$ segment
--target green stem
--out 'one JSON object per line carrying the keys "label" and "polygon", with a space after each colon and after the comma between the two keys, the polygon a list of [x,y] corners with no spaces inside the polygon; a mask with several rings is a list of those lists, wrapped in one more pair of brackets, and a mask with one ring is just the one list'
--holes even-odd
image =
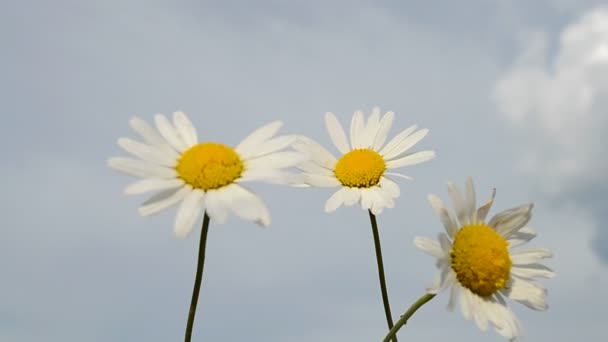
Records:
{"label": "green stem", "polygon": [[[379,235],[378,228],[375,215],[369,209],[368,211],[371,223],[374,240],[379,277],[385,314],[389,330],[393,328],[393,323],[388,296],[388,293],[385,278],[383,262],[382,254]],[[397,337],[393,335],[393,342],[397,342]]]}
{"label": "green stem", "polygon": [[205,211],[202,225],[202,229],[199,247],[198,261],[193,292],[190,307],[188,318],[186,331],[185,336],[185,342],[190,342],[191,340],[194,321],[202,279],[204,263],[205,259],[205,250],[210,218]]}
{"label": "green stem", "polygon": [[391,338],[394,340],[397,332],[399,331],[401,327],[405,325],[410,317],[422,306],[435,297],[435,294],[429,294],[427,293],[421,297],[413,304],[410,307],[401,317],[394,326],[389,332],[384,339],[383,342],[387,342],[391,340]]}

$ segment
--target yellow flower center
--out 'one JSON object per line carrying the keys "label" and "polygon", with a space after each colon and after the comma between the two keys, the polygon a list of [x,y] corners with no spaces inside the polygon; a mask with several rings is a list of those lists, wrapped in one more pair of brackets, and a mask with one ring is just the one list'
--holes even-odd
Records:
{"label": "yellow flower center", "polygon": [[340,158],[335,167],[334,173],[337,178],[344,186],[362,188],[368,188],[377,185],[386,169],[386,165],[383,157],[374,150],[366,149],[356,149],[347,153]]}
{"label": "yellow flower center", "polygon": [[456,233],[451,252],[451,267],[455,271],[459,283],[481,297],[488,297],[495,293],[499,290],[505,288],[510,275],[511,261],[508,249],[508,244],[506,240],[492,228],[482,222],[482,224],[466,225]]}
{"label": "yellow flower center", "polygon": [[208,190],[217,189],[232,183],[239,178],[244,170],[244,165],[238,154],[232,148],[222,144],[209,142],[195,145],[183,153],[178,162],[176,169],[179,177],[192,187],[204,190]]}

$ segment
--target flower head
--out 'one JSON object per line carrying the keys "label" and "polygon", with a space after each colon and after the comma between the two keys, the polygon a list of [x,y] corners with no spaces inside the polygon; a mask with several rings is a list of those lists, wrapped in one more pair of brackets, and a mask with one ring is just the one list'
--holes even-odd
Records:
{"label": "flower head", "polygon": [[251,181],[263,181],[275,183],[288,183],[292,181],[291,176],[285,169],[296,165],[306,159],[303,154],[293,151],[283,151],[295,141],[295,136],[275,136],[282,125],[278,120],[256,130],[234,148],[224,144],[215,142],[198,142],[197,132],[188,117],[183,112],[175,112],[171,123],[163,114],[157,114],[154,118],[156,129],[140,118],[130,119],[130,125],[142,138],[143,142],[121,137],[118,141],[119,146],[136,158],[113,157],[108,160],[109,167],[143,179],[128,186],[124,191],[128,194],[136,194],[154,191],[159,191],[139,208],[140,214],[145,216],[154,214],[181,201],[176,217],[174,230],[177,236],[183,238],[190,233],[194,224],[201,216],[202,212],[206,211],[210,218],[220,223],[224,222],[230,212],[246,220],[253,221],[263,226],[270,225],[270,214],[263,201],[255,194],[242,184]]}
{"label": "flower head", "polygon": [[395,169],[424,162],[436,157],[434,151],[426,151],[404,154],[427,135],[428,129],[416,130],[417,126],[412,126],[402,131],[387,143],[387,137],[395,116],[393,112],[388,112],[382,116],[379,108],[375,107],[366,122],[362,111],[355,112],[352,118],[350,129],[350,141],[347,137],[342,126],[333,113],[326,113],[325,120],[328,132],[334,144],[341,154],[338,159],[314,140],[299,136],[294,148],[310,155],[311,160],[297,166],[303,171],[304,181],[308,185],[318,187],[341,187],[326,201],[325,210],[330,213],[343,205],[351,205],[359,202],[363,209],[368,209],[374,214],[379,214],[385,208],[393,208],[395,199],[400,195],[400,187],[393,181],[392,177],[411,178],[402,174],[391,171]]}
{"label": "flower head", "polygon": [[455,209],[455,215],[447,209],[439,198],[429,194],[429,201],[441,219],[446,232],[439,234],[438,242],[427,238],[416,238],[415,243],[418,248],[437,258],[437,263],[440,273],[428,291],[434,293],[450,288],[450,296],[448,309],[452,310],[456,300],[459,300],[462,312],[466,319],[474,319],[481,330],[486,330],[490,322],[498,333],[507,338],[512,340],[522,335],[521,325],[506,303],[505,296],[536,310],[543,310],[547,308],[545,288],[536,282],[534,278],[552,278],[555,272],[538,262],[553,255],[546,249],[532,249],[521,251],[512,250],[532,239],[537,235],[527,224],[531,217],[532,204],[527,204],[500,212],[486,223],[486,218],[495,197],[495,190],[487,202],[477,209],[472,178],[468,178],[464,197],[453,183],[448,183],[448,190]]}

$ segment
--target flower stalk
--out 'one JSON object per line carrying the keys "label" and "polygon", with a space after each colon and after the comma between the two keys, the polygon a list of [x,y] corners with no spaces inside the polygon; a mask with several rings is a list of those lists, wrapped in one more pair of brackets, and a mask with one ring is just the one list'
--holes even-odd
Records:
{"label": "flower stalk", "polygon": [[431,294],[427,293],[421,297],[413,304],[410,307],[401,317],[397,322],[390,330],[382,342],[388,342],[392,339],[395,340],[397,332],[405,325],[410,317],[421,307],[429,301],[435,297],[435,294]]}
{"label": "flower stalk", "polygon": [[200,290],[202,279],[205,257],[206,242],[208,233],[209,224],[210,218],[205,211],[202,226],[201,236],[199,246],[198,260],[196,273],[195,280],[191,302],[189,312],[186,331],[185,336],[185,342],[191,342],[192,332]]}
{"label": "flower stalk", "polygon": [[[384,308],[387,323],[389,330],[393,328],[393,321],[391,312],[386,283],[383,262],[381,247],[377,223],[375,215],[369,209],[368,211],[371,223],[375,247],[376,257],[377,261],[379,278]],[[393,342],[397,342],[397,337],[393,335],[392,340]]]}

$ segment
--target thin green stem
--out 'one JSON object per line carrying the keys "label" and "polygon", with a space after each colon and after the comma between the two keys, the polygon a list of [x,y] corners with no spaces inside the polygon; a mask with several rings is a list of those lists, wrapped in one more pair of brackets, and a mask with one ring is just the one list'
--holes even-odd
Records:
{"label": "thin green stem", "polygon": [[190,308],[188,318],[186,331],[185,336],[185,342],[190,342],[191,340],[194,321],[202,279],[205,257],[205,250],[210,218],[205,211],[202,225],[202,229],[199,247],[198,260],[194,286]]}
{"label": "thin green stem", "polygon": [[422,306],[435,297],[435,294],[429,294],[427,293],[421,297],[413,304],[410,307],[401,317],[396,323],[386,336],[382,342],[388,342],[392,339],[394,340],[398,331],[405,325],[410,317]]}
{"label": "thin green stem", "polygon": [[[388,296],[388,294],[385,277],[381,247],[377,223],[375,215],[369,209],[368,211],[371,223],[374,240],[376,256],[378,267],[378,271],[382,296],[384,307],[385,314],[389,330],[393,328],[393,323],[391,311]],[[397,337],[393,335],[393,342],[397,342]]]}

